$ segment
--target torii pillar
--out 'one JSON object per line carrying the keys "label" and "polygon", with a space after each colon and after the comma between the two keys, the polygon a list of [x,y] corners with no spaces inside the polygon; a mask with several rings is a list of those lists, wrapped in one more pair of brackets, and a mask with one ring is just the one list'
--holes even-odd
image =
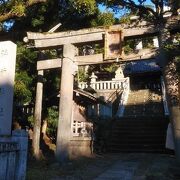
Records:
{"label": "torii pillar", "polygon": [[71,134],[71,120],[72,116],[73,96],[73,84],[74,80],[73,69],[73,64],[75,53],[75,48],[72,44],[68,44],[63,46],[63,52],[62,69],[61,76],[60,97],[59,108],[59,114],[58,129],[57,133],[56,152],[56,157],[59,163],[63,163],[69,159],[69,146]]}

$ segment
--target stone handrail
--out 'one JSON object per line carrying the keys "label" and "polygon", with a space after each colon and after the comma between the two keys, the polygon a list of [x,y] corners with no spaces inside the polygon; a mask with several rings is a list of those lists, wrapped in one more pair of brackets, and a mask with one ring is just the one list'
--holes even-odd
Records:
{"label": "stone handrail", "polygon": [[164,113],[165,115],[169,115],[169,111],[167,102],[166,93],[164,81],[162,76],[161,78],[161,82],[162,92],[162,96],[164,109]]}
{"label": "stone handrail", "polygon": [[[124,83],[125,83],[127,78],[123,78],[118,80],[104,81],[97,81],[92,83],[91,82],[89,86],[94,89],[97,90],[108,90],[123,89],[124,87]],[[86,82],[80,82],[78,85],[78,87],[82,89],[87,88],[88,88],[88,83]]]}
{"label": "stone handrail", "polygon": [[130,89],[130,86],[129,77],[127,77],[123,85],[123,90],[121,98],[119,105],[119,106],[116,116],[118,117],[122,117],[124,112],[125,105],[127,102]]}

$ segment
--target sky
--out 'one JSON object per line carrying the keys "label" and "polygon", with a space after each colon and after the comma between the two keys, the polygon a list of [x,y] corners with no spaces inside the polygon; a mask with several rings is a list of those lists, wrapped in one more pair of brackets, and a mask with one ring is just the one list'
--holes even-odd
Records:
{"label": "sky", "polygon": [[[112,12],[113,12],[112,9],[108,8],[107,10],[106,7],[104,5],[100,5],[98,6],[101,12],[107,12],[105,11]],[[124,10],[124,12],[122,11],[120,12],[114,13],[114,14],[116,18],[120,18],[125,12]],[[143,4],[148,5],[152,5],[151,0],[145,0],[147,1]],[[138,3],[138,1],[136,0],[134,1]]]}

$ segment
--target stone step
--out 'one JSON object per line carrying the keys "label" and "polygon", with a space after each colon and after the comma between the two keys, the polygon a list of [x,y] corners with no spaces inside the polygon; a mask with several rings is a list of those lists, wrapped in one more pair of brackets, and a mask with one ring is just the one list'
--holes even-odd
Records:
{"label": "stone step", "polygon": [[122,144],[133,144],[131,143],[139,144],[144,143],[142,144],[146,143],[144,144],[148,143],[147,144],[153,143],[152,144],[162,143],[163,141],[163,144],[165,140],[165,136],[163,137],[149,138],[145,137],[147,138],[141,138],[137,137],[133,138],[132,137],[130,138],[128,137],[112,139],[110,143],[109,141],[109,144],[121,143]]}
{"label": "stone step", "polygon": [[165,137],[166,134],[165,131],[163,131],[159,133],[158,132],[156,133],[146,133],[142,132],[138,133],[139,132],[134,133],[133,131],[133,133],[129,132],[129,133],[124,132],[116,133],[113,132],[111,135],[111,138],[119,138],[123,137],[128,138],[158,138],[156,137],[160,138]]}
{"label": "stone step", "polygon": [[143,149],[136,148],[138,149],[132,148],[134,149],[130,148],[123,148],[125,149],[121,148],[122,149],[116,148],[112,148],[114,149],[108,149],[108,152],[113,153],[129,153],[127,152],[132,153],[138,152],[141,153],[163,153],[161,154],[165,153],[163,154],[173,153],[171,152],[167,149],[163,148],[154,148],[156,149],[150,148],[141,148]]}
{"label": "stone step", "polygon": [[168,119],[164,117],[160,116],[155,118],[143,116],[144,117],[141,116],[137,117],[127,117],[116,119],[113,124],[112,127],[111,135],[107,144],[110,153],[111,152],[145,152],[149,151],[150,152],[161,152],[165,151],[166,129],[167,129]]}

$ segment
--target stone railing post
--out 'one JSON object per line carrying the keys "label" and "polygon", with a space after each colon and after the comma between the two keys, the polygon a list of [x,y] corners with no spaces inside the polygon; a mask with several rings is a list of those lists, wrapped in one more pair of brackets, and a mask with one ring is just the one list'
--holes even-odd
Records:
{"label": "stone railing post", "polygon": [[91,85],[90,85],[94,90],[95,88],[95,86],[97,77],[94,73],[93,71],[92,74],[90,78],[92,80],[90,81]]}
{"label": "stone railing post", "polygon": [[115,116],[122,117],[124,113],[125,105],[127,102],[130,89],[129,77],[127,77],[124,82],[123,85],[123,90],[121,98],[119,105],[118,112],[117,110],[117,115]]}

